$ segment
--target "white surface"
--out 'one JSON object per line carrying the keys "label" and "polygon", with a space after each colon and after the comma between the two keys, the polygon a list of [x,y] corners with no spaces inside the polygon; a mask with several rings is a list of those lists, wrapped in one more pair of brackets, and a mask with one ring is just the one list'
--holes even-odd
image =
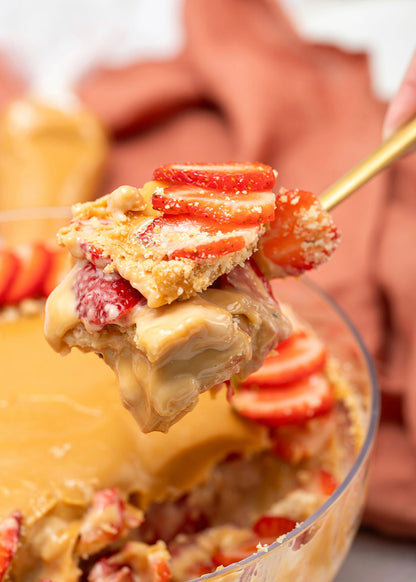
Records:
{"label": "white surface", "polygon": [[381,97],[387,99],[393,95],[397,88],[413,53],[416,48],[416,0],[282,0],[294,17],[301,33],[309,39],[338,45],[350,50],[367,51],[370,55],[370,63],[375,92]]}
{"label": "white surface", "polygon": [[123,64],[138,59],[155,58],[165,58],[180,50],[183,39],[181,11],[182,0],[35,0],[0,0],[0,47],[6,47],[18,68],[30,82],[34,93],[55,101],[64,101],[75,80],[98,63]]}
{"label": "white surface", "polygon": [[409,542],[402,542],[388,539],[366,531],[360,531],[345,562],[334,582],[416,582],[416,544]]}
{"label": "white surface", "polygon": [[[34,91],[53,100],[62,100],[77,77],[98,63],[126,63],[136,59],[165,58],[179,52],[183,43],[183,29],[181,19],[182,0],[36,0],[0,0],[0,46],[6,47],[19,67],[30,80]],[[353,50],[365,50],[370,53],[374,88],[381,97],[388,98],[395,92],[416,44],[416,0],[282,0],[303,34],[313,40],[334,43]]]}

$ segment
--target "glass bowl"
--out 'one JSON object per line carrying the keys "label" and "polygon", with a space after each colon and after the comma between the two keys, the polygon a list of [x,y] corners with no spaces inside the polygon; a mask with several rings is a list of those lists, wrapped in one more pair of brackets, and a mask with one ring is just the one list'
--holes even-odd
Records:
{"label": "glass bowl", "polygon": [[265,552],[261,551],[248,558],[214,573],[204,576],[204,580],[222,581],[226,578],[248,582],[269,582],[276,580],[283,582],[331,582],[335,577],[345,558],[360,524],[366,493],[370,456],[379,420],[380,402],[376,372],[370,356],[357,330],[336,302],[307,278],[272,281],[272,288],[278,301],[290,305],[301,318],[312,326],[325,343],[330,353],[338,362],[343,375],[348,380],[359,408],[362,434],[359,450],[354,453],[347,427],[338,428],[344,434],[345,450],[345,477],[336,490],[318,510],[285,536],[284,540],[273,543]]}
{"label": "glass bowl", "polygon": [[[336,303],[316,286],[304,279],[273,280],[272,286],[278,301],[290,305],[300,317],[311,325],[326,344],[330,353],[338,362],[344,375],[352,387],[352,396],[356,401],[360,416],[361,444],[358,452],[351,444],[351,437],[346,426],[340,427],[345,444],[344,467],[345,478],[336,490],[318,510],[282,539],[259,551],[250,557],[201,577],[212,582],[226,579],[231,581],[258,582],[277,580],[281,582],[329,582],[334,579],[349,549],[360,522],[365,496],[370,455],[376,431],[379,412],[379,399],[375,371],[368,353],[357,331]],[[42,240],[53,246],[56,231],[71,216],[67,208],[35,209],[0,212],[0,244],[12,245]]]}

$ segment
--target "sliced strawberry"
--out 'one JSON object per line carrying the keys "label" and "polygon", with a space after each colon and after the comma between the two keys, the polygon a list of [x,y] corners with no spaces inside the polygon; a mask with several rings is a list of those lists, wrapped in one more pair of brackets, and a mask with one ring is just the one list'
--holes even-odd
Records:
{"label": "sliced strawberry", "polygon": [[6,292],[3,299],[3,303],[7,305],[14,305],[27,298],[34,298],[40,296],[43,282],[50,265],[51,260],[50,255],[45,246],[41,243],[35,243],[33,244],[23,244],[16,247],[14,251],[19,263],[17,272],[10,286]]}
{"label": "sliced strawberry", "polygon": [[291,424],[302,424],[310,419],[324,414],[330,411],[334,404],[334,397],[332,387],[325,376],[320,373],[316,373],[291,384],[287,387],[252,389],[240,389],[231,396],[231,403],[235,410],[242,416],[270,427],[276,427]]}
{"label": "sliced strawberry", "polygon": [[247,190],[251,190],[258,191],[271,189],[274,185],[275,181],[275,173],[271,167],[260,163],[252,163],[231,162],[227,163],[211,163],[195,164],[191,163],[175,164],[170,164],[161,166],[155,170],[153,175],[154,179],[172,184],[189,184],[204,188],[218,190],[238,190],[242,191]]}
{"label": "sliced strawberry", "polygon": [[236,252],[253,243],[258,235],[260,226],[241,228],[236,228],[230,225],[222,225],[207,219],[182,216],[163,216],[155,219],[142,231],[137,235],[137,239],[145,248],[158,254],[160,258],[173,259],[177,258],[200,259],[210,259]]}
{"label": "sliced strawberry", "polygon": [[112,262],[111,261],[110,257],[106,256],[103,249],[97,247],[87,241],[82,241],[80,244],[80,249],[84,255],[84,258],[98,268],[103,269]]}
{"label": "sliced strawberry", "polygon": [[11,561],[17,550],[19,542],[22,518],[21,512],[15,511],[7,518],[0,523],[0,582],[2,581],[10,565]]}
{"label": "sliced strawberry", "polygon": [[337,488],[339,484],[338,480],[330,473],[324,469],[320,469],[319,473],[320,485],[322,492],[325,496],[329,496],[333,494]]}
{"label": "sliced strawberry", "polygon": [[41,289],[41,296],[47,297],[52,291],[63,279],[67,273],[70,267],[70,256],[66,249],[63,249],[59,247],[50,247],[48,250],[50,254],[50,265],[45,275]]}
{"label": "sliced strawberry", "polygon": [[243,386],[275,387],[285,385],[301,379],[312,373],[321,371],[326,361],[327,354],[325,346],[317,336],[311,332],[301,330],[294,333],[287,339],[279,343],[275,351],[270,354],[266,359],[262,367],[253,373],[244,381]]}
{"label": "sliced strawberry", "polygon": [[10,250],[3,247],[0,251],[0,305],[2,305],[10,287],[18,271],[19,267],[19,262],[16,255]]}
{"label": "sliced strawberry", "polygon": [[149,563],[151,570],[152,575],[154,582],[168,582],[171,578],[171,573],[169,565],[165,558],[155,553],[149,555]]}
{"label": "sliced strawberry", "polygon": [[242,250],[245,246],[245,241],[243,236],[229,236],[228,237],[210,242],[198,244],[189,248],[183,248],[172,251],[170,255],[170,259],[180,258],[196,260],[194,259],[212,259]]}
{"label": "sliced strawberry", "polygon": [[261,224],[269,222],[274,218],[275,195],[272,191],[256,192],[226,192],[204,189],[193,186],[173,186],[164,188],[157,188],[152,197],[152,203],[154,208],[168,214],[186,214],[203,217],[223,223],[230,222],[234,224]]}
{"label": "sliced strawberry", "polygon": [[118,489],[114,488],[108,488],[95,493],[91,507],[80,530],[80,535],[77,547],[78,554],[82,556],[87,556],[96,553],[116,541],[126,536],[130,530],[137,528],[141,523],[143,519],[141,513],[125,503],[121,497]]}
{"label": "sliced strawberry", "polygon": [[293,530],[296,526],[296,522],[292,520],[282,516],[265,515],[260,517],[253,526],[253,531],[262,539],[266,538],[275,540],[277,538]]}
{"label": "sliced strawberry", "polygon": [[273,276],[283,276],[288,275],[297,276],[326,262],[330,257],[338,245],[340,234],[331,217],[322,207],[318,199],[312,193],[300,190],[289,190],[281,189],[276,199],[275,217],[262,239],[263,245],[262,254],[272,265],[270,269]]}
{"label": "sliced strawberry", "polygon": [[75,287],[77,313],[80,319],[92,325],[101,327],[112,322],[125,315],[134,307],[140,303],[145,304],[145,298],[125,280],[116,273],[106,274],[88,262],[79,272],[77,276]]}

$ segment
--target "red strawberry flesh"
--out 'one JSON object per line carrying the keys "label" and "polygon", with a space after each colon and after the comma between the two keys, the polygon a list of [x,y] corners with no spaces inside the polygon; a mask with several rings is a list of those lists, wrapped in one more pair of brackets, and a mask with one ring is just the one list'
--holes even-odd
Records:
{"label": "red strawberry flesh", "polygon": [[184,186],[174,186],[163,188],[158,188],[153,195],[152,202],[154,208],[168,214],[186,214],[203,217],[223,223],[244,224],[261,224],[269,222],[274,218],[275,195],[270,191],[257,192],[241,191],[231,192],[211,190],[186,185]]}
{"label": "red strawberry flesh", "polygon": [[334,406],[334,397],[332,387],[324,375],[320,373],[316,373],[285,387],[253,389],[241,389],[232,395],[231,403],[235,410],[242,416],[264,425],[272,427],[294,424],[302,425],[310,419],[328,413]]}
{"label": "red strawberry flesh", "polygon": [[57,247],[49,247],[50,259],[50,265],[48,270],[44,277],[41,288],[41,295],[47,298],[54,288],[61,282],[68,271],[70,266],[70,257],[68,252],[64,249]]}
{"label": "red strawberry flesh", "polygon": [[155,170],[153,175],[154,179],[172,184],[189,184],[209,189],[230,191],[235,190],[269,190],[274,186],[275,180],[275,174],[272,168],[264,164],[256,163],[250,163],[230,162],[228,163],[215,163],[195,164],[191,163],[177,164],[170,164],[161,166]]}
{"label": "red strawberry flesh", "polygon": [[11,250],[4,248],[0,249],[0,305],[2,305],[10,287],[13,281],[17,274],[19,267],[19,261],[17,257]]}
{"label": "red strawberry flesh", "polygon": [[280,268],[280,273],[273,273],[273,275],[285,276],[286,275],[297,276],[326,262],[337,247],[340,238],[340,234],[331,217],[322,207],[318,199],[310,192],[299,190],[289,190],[281,189],[276,198],[275,217],[263,238],[263,255],[273,264]]}
{"label": "red strawberry flesh", "polygon": [[22,518],[21,513],[16,511],[0,523],[0,582],[2,581],[17,550],[19,541]]}
{"label": "red strawberry flesh", "polygon": [[270,354],[266,359],[262,367],[250,375],[243,384],[244,386],[275,387],[285,385],[298,380],[312,373],[321,371],[326,361],[327,353],[324,345],[317,336],[309,332],[303,331],[299,331],[292,334],[288,339],[283,341],[277,346],[276,351]]}
{"label": "red strawberry flesh", "polygon": [[87,241],[82,241],[80,244],[80,251],[84,254],[84,258],[95,266],[101,268],[99,269],[104,269],[107,265],[111,263],[111,259],[105,255],[103,250],[93,245]]}
{"label": "red strawberry flesh", "polygon": [[253,535],[245,541],[230,547],[221,548],[213,555],[212,559],[214,566],[226,566],[242,560],[257,552],[259,544],[263,545],[265,544],[269,545],[276,541],[277,538],[293,530],[296,526],[296,522],[285,517],[265,515],[259,518],[253,526]]}
{"label": "red strawberry flesh", "polygon": [[336,478],[332,474],[322,468],[319,473],[320,483],[321,489],[324,495],[329,496],[333,494],[337,488],[339,484]]}
{"label": "red strawberry flesh", "polygon": [[194,259],[209,259],[226,255],[235,252],[237,252],[243,249],[245,245],[245,239],[241,236],[229,236],[229,237],[211,242],[198,244],[193,247],[187,249],[185,248],[175,250],[170,253],[170,258],[173,259],[177,258]]}
{"label": "red strawberry flesh", "polygon": [[138,290],[133,288],[128,281],[122,278],[116,273],[106,274],[88,262],[79,272],[77,278],[75,286],[76,302],[76,307],[79,318],[92,325],[101,327],[114,321],[125,315],[139,303],[145,303],[145,300]]}
{"label": "red strawberry flesh", "polygon": [[214,221],[205,219],[186,216],[172,216],[157,217],[142,231],[137,234],[137,239],[143,246],[157,254],[162,258],[173,259],[180,258],[195,259],[211,259],[241,250],[248,244],[254,241],[260,231],[258,226],[239,228],[232,225],[220,225]]}
{"label": "red strawberry flesh", "polygon": [[264,515],[257,520],[253,527],[253,531],[261,538],[277,538],[293,530],[296,526],[296,522],[283,516]]}
{"label": "red strawberry flesh", "polygon": [[140,524],[142,520],[135,514],[133,514],[123,500],[117,488],[108,488],[95,493],[92,504],[81,527],[77,548],[77,552],[81,555],[89,555],[97,552],[108,546],[117,540],[127,536],[130,530],[137,528]]}
{"label": "red strawberry flesh", "polygon": [[34,298],[42,295],[42,285],[45,277],[50,267],[51,260],[50,253],[42,243],[28,244],[16,246],[14,253],[18,262],[16,273],[8,288],[4,294],[2,302],[7,305],[14,305],[27,298]]}

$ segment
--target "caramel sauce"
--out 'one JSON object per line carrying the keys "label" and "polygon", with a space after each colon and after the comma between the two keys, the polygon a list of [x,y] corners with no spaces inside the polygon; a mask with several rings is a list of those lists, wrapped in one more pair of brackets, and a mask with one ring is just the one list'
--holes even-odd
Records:
{"label": "caramel sauce", "polygon": [[0,362],[1,378],[0,417],[0,475],[0,520],[17,508],[22,514],[28,527],[61,502],[72,507],[85,507],[90,501],[94,491],[107,487],[119,487],[127,495],[136,493],[143,508],[153,501],[177,496],[207,479],[214,465],[234,451],[247,455],[268,446],[264,428],[246,423],[234,414],[228,404],[223,390],[213,399],[209,393],[201,395],[198,406],[167,433],[142,434],[132,416],[120,404],[117,384],[113,372],[94,355],[74,351],[64,358],[54,352],[43,337],[43,318],[39,315],[0,324]]}
{"label": "caramel sauce", "polygon": [[65,111],[28,99],[21,99],[13,102],[4,110],[0,119],[0,209],[27,208],[42,206],[67,206],[79,201],[84,201],[94,198],[97,194],[107,155],[107,138],[102,127],[91,113],[81,109]]}

